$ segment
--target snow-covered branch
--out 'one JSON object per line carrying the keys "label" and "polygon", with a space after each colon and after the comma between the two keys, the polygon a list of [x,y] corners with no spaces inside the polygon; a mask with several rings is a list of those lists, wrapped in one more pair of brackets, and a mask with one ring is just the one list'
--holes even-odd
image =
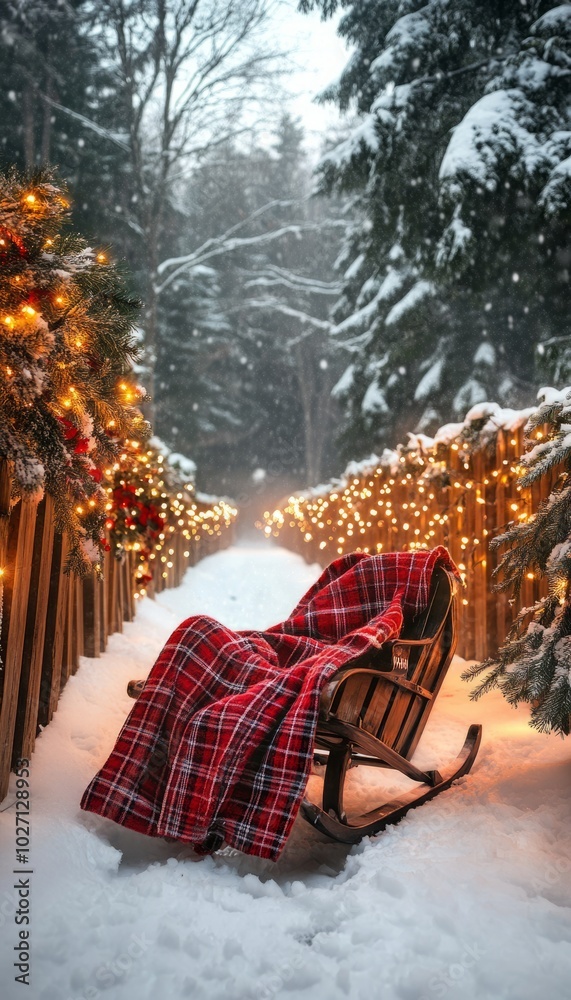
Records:
{"label": "snow-covered branch", "polygon": [[[270,299],[249,299],[242,305],[251,308],[277,312],[281,314],[295,319],[304,325],[307,325],[324,332],[330,333],[332,329],[332,323],[326,320],[319,319],[303,311],[295,309],[278,300]],[[294,343],[303,338],[298,337],[291,341],[288,341],[288,345]]]}
{"label": "snow-covered branch", "polygon": [[99,136],[115,144],[128,153],[129,151],[128,137],[126,133],[120,133],[114,132],[99,125],[84,115],[69,108],[59,103],[51,98],[46,94],[42,93],[40,98],[52,107],[79,122],[86,128],[94,132]]}
{"label": "snow-covered branch", "polygon": [[256,287],[272,287],[279,286],[287,288],[293,291],[314,294],[335,296],[340,294],[342,286],[339,282],[325,282],[301,276],[287,269],[269,264],[266,268],[245,284],[245,288]]}
{"label": "snow-covered branch", "polygon": [[160,295],[179,274],[207,261],[241,249],[264,246],[288,234],[292,234],[299,237],[303,231],[320,229],[319,225],[303,222],[284,226],[276,230],[272,230],[250,237],[229,237],[228,233],[208,241],[200,248],[182,257],[170,258],[162,262],[157,270],[159,274],[163,274],[170,268],[174,268],[162,283],[155,285],[156,294]]}

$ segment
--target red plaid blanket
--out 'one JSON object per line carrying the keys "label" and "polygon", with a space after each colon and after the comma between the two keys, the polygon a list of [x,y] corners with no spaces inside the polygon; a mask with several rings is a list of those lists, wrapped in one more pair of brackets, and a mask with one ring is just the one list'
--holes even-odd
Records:
{"label": "red plaid blanket", "polygon": [[187,618],[172,634],[152,668],[144,688],[124,724],[111,755],[84,792],[80,806],[143,833],[186,841],[207,853],[224,842],[244,852],[275,860],[281,852],[300,806],[311,769],[320,693],[329,678],[343,665],[400,633],[404,618],[416,614],[426,606],[432,571],[437,562],[456,570],[446,550],[440,546],[431,551],[374,555],[352,553],[331,563],[285,621],[264,631],[233,631],[205,616]]}

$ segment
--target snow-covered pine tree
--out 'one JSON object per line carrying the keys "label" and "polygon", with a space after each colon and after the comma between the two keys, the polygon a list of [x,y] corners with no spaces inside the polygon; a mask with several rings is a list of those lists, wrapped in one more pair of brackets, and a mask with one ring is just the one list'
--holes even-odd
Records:
{"label": "snow-covered pine tree", "polygon": [[173,447],[185,454],[196,454],[237,429],[241,424],[239,413],[239,400],[229,384],[233,357],[236,352],[231,343],[231,328],[222,300],[219,278],[216,269],[202,265],[181,273],[166,290],[162,299],[159,326],[160,334],[157,352],[155,413],[157,433]]}
{"label": "snow-covered pine tree", "polygon": [[[0,60],[3,86],[0,91],[0,170],[14,166],[29,172],[56,164],[59,175],[73,192],[72,216],[74,223],[87,237],[113,243],[116,250],[123,255],[136,246],[133,231],[127,228],[127,210],[132,192],[128,177],[128,146],[123,124],[124,109],[112,70],[102,44],[101,30],[94,29],[94,22],[105,17],[101,0],[20,0],[0,4]],[[135,266],[135,254],[130,252],[130,265]]]}
{"label": "snow-covered pine tree", "polygon": [[525,521],[515,523],[491,544],[495,546],[508,546],[497,569],[503,574],[500,589],[512,588],[517,596],[526,572],[539,571],[547,576],[550,592],[532,608],[524,608],[517,617],[506,642],[494,657],[468,668],[462,676],[468,680],[488,672],[472,695],[475,699],[495,687],[499,688],[510,703],[516,705],[522,701],[531,703],[531,724],[542,732],[554,731],[566,735],[571,731],[571,388],[558,391],[548,388],[540,391],[540,404],[527,423],[526,431],[529,448],[522,460],[524,471],[520,479],[521,487],[527,487],[546,475],[556,473],[554,487],[548,499],[542,502],[536,514]]}
{"label": "snow-covered pine tree", "polygon": [[343,189],[356,193],[365,223],[349,232],[345,260],[345,290],[335,316],[353,357],[337,391],[346,404],[345,448],[353,458],[414,428],[429,430],[480,401],[491,398],[512,406],[530,399],[538,362],[545,373],[558,364],[563,379],[568,365],[571,248],[568,223],[571,198],[571,112],[568,98],[571,68],[571,4],[536,0],[484,0],[476,5],[470,0],[301,0],[300,9],[320,8],[325,16],[345,7],[338,30],[355,49],[340,81],[325,94],[343,109],[357,110],[359,120],[346,139],[324,157],[321,166],[322,190]]}

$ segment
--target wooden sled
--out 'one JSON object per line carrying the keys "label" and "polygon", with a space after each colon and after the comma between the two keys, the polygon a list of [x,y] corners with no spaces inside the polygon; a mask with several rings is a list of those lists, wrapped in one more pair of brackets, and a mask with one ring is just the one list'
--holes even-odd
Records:
{"label": "wooden sled", "polygon": [[[482,726],[470,725],[464,745],[456,760],[444,768],[424,771],[412,764],[411,760],[453,656],[457,637],[457,580],[447,569],[439,567],[434,571],[427,609],[403,628],[400,638],[386,642],[375,656],[362,664],[355,663],[340,669],[322,692],[315,747],[314,762],[325,765],[322,808],[304,798],[300,812],[307,821],[336,841],[352,844],[397,822],[411,809],[434,797],[471,769],[480,745]],[[345,813],[343,797],[347,768],[355,765],[393,768],[421,784],[378,808],[350,818]]]}

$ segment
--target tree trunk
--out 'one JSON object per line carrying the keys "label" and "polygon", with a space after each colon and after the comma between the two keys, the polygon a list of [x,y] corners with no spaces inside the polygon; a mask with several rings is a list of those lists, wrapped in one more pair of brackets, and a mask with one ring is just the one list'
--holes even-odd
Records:
{"label": "tree trunk", "polygon": [[316,473],[316,467],[314,441],[313,396],[314,385],[313,378],[313,368],[310,358],[306,357],[303,342],[299,341],[295,346],[296,362],[296,371],[299,387],[304,419],[305,461],[305,470],[308,483],[312,483]]}
{"label": "tree trunk", "polygon": [[[47,100],[43,100],[43,116],[41,146],[41,165],[44,167],[49,165],[50,161],[52,130],[52,126],[53,108]],[[51,99],[54,99],[54,88],[52,75],[50,70],[48,70],[46,85],[46,96]]]}
{"label": "tree trunk", "polygon": [[35,158],[35,137],[34,104],[34,87],[29,81],[24,88],[22,103],[22,115],[24,131],[24,152],[25,166],[27,171],[33,171],[36,165]]}

